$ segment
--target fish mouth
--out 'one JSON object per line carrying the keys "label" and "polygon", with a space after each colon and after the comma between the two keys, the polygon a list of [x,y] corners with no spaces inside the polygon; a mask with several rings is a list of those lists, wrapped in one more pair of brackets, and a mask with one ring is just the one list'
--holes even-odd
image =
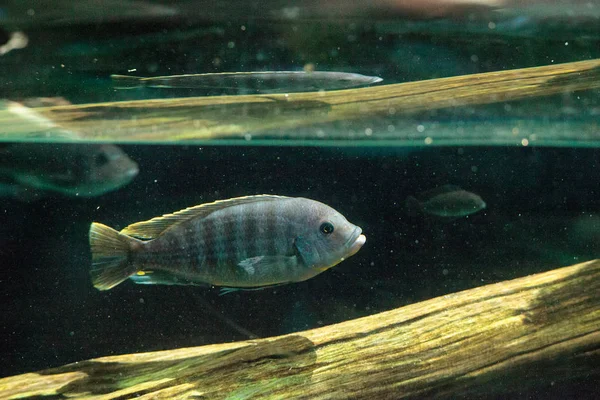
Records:
{"label": "fish mouth", "polygon": [[124,173],[125,177],[129,178],[133,178],[138,175],[139,171],[139,167],[135,166],[130,168]]}
{"label": "fish mouth", "polygon": [[346,257],[349,257],[353,255],[363,246],[366,241],[366,236],[362,234],[362,230],[360,227],[356,227],[348,241],[345,244],[349,251]]}

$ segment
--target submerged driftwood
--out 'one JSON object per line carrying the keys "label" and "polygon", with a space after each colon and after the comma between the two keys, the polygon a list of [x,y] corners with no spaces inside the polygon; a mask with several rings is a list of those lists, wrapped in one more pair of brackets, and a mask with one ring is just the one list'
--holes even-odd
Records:
{"label": "submerged driftwood", "polygon": [[[338,91],[301,93],[203,97],[126,101],[47,107],[25,110],[13,104],[6,104],[0,112],[0,122],[4,128],[0,138],[4,140],[48,139],[63,140],[95,140],[127,142],[158,142],[188,140],[248,139],[281,138],[290,141],[309,138],[338,140],[349,139],[375,140],[403,138],[408,141],[407,133],[399,134],[402,130],[414,132],[414,122],[403,127],[401,117],[443,108],[504,102],[600,88],[600,59],[531,68],[527,68]],[[399,125],[394,134],[369,135],[349,135],[349,123],[359,120],[366,121],[367,126],[378,120],[390,120]],[[598,139],[597,125],[594,121],[578,127],[578,131]],[[544,135],[544,129],[532,131],[541,139]],[[511,138],[513,128],[519,128],[518,124],[512,124],[508,130]],[[493,133],[488,132],[483,139],[493,139]],[[545,107],[545,116],[556,114]],[[456,137],[455,129],[449,129]]]}
{"label": "submerged driftwood", "polygon": [[596,260],[531,276],[456,293],[374,315],[325,327],[279,337],[150,353],[105,357],[38,372],[0,379],[0,398],[20,398],[49,396],[103,399],[150,398],[181,399],[316,398],[432,398],[468,396],[501,395],[580,378],[600,377],[600,261]]}

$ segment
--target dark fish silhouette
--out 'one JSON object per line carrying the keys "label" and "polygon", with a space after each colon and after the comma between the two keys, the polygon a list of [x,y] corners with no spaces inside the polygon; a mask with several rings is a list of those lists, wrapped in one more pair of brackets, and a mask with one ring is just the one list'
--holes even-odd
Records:
{"label": "dark fish silhouette", "polygon": [[451,217],[449,218],[463,217],[477,212],[487,207],[486,203],[476,194],[464,190],[458,186],[450,185],[446,185],[420,194],[418,199],[410,195],[406,201],[406,207],[409,214],[415,215],[419,212],[440,217]]}
{"label": "dark fish silhouette", "polygon": [[126,155],[119,147],[108,144],[56,144],[46,143],[38,144],[21,143],[9,145],[0,149],[0,195],[15,197],[29,200],[38,195],[52,192],[67,196],[90,197],[101,195],[107,192],[115,190],[129,183],[137,174],[139,170],[137,164]]}

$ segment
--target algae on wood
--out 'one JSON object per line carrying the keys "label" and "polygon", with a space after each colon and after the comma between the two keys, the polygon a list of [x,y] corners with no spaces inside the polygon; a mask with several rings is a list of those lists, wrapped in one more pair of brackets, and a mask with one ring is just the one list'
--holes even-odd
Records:
{"label": "algae on wood", "polygon": [[585,377],[600,377],[600,259],[539,274],[456,293],[370,316],[312,330],[272,338],[147,353],[104,357],[38,372],[0,379],[0,398],[20,398],[48,396],[113,399],[117,398],[214,399],[267,398],[271,399],[422,398],[474,397],[493,394],[500,395]]}
{"label": "algae on wood", "polygon": [[[126,142],[152,142],[236,140],[277,138],[289,141],[310,139],[327,140],[361,139],[372,142],[383,139],[411,142],[411,137],[404,133],[403,118],[424,111],[463,106],[496,103],[600,88],[600,59],[540,67],[519,69],[356,89],[324,92],[204,97],[126,101],[35,108],[36,119],[53,124],[53,128],[78,134],[80,140],[92,140]],[[349,135],[349,124],[359,121],[369,124],[391,118],[399,125],[393,134],[373,135]],[[22,116],[5,109],[0,112],[0,123],[9,127],[19,126]],[[585,122],[578,126],[577,132],[584,131],[588,136],[600,140],[597,121]],[[27,140],[21,129],[14,132],[4,129],[0,136],[4,140]],[[492,132],[478,139],[484,144],[494,138]],[[450,130],[443,135],[456,134],[456,130]],[[435,132],[426,134],[436,140]],[[543,131],[536,135],[543,139]],[[547,116],[553,113],[545,108]]]}

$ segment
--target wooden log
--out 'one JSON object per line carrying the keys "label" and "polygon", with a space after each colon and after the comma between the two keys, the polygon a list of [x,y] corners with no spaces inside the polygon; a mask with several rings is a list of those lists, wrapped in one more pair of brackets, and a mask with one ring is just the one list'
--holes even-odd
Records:
{"label": "wooden log", "polygon": [[576,265],[444,296],[375,315],[307,331],[272,338],[147,353],[104,357],[38,372],[0,379],[0,398],[9,399],[50,396],[102,399],[130,398],[201,399],[230,399],[263,398],[275,399],[416,398],[451,398],[502,395],[561,382],[600,376],[600,259]]}
{"label": "wooden log", "polygon": [[[312,138],[319,139],[314,128],[309,136],[300,128],[321,127],[322,139],[351,139],[376,140],[369,136],[349,137],[347,125],[335,129],[335,124],[346,124],[350,121],[363,120],[369,121],[411,115],[424,111],[453,107],[494,103],[600,88],[600,59],[586,61],[453,77],[338,91],[259,95],[221,96],[125,101],[35,108],[35,120],[52,125],[52,129],[75,133],[83,140],[130,142],[151,142],[232,139],[243,141],[251,134],[253,139],[280,137],[288,140]],[[6,108],[0,112],[0,121],[6,127],[22,127],[25,113],[19,112]],[[6,129],[0,134],[2,140],[27,140],[27,136],[20,128],[13,132]],[[592,121],[582,128],[598,138],[598,121]],[[481,143],[488,143],[494,133],[488,133]],[[33,139],[39,139],[40,133],[38,128]],[[542,138],[544,134],[542,130],[536,134]],[[546,118],[550,113],[544,109]]]}

